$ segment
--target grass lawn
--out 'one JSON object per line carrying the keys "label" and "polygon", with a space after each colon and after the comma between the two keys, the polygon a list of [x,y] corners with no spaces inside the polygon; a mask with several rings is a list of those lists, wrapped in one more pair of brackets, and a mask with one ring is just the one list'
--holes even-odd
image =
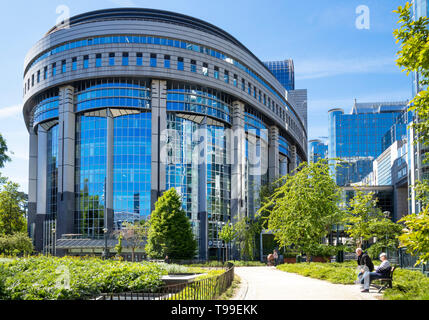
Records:
{"label": "grass lawn", "polygon": [[[354,284],[357,277],[357,265],[355,261],[340,263],[310,263],[288,264],[283,264],[277,267],[281,271],[296,273],[301,275],[323,280],[338,284]],[[411,270],[401,269],[399,268],[395,270],[393,277],[393,288],[383,291],[383,299],[390,300],[429,300],[429,278],[420,272]]]}

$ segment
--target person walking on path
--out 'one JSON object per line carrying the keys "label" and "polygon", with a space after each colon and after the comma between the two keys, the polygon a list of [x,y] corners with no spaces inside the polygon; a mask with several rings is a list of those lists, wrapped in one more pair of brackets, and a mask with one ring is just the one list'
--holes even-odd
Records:
{"label": "person walking on path", "polygon": [[277,249],[274,249],[273,253],[274,261],[274,265],[277,266],[278,262],[278,256]]}

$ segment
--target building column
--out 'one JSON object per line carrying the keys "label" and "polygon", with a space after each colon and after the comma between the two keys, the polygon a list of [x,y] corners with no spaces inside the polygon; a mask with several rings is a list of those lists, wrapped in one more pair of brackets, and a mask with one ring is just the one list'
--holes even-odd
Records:
{"label": "building column", "polygon": [[105,204],[105,228],[107,228],[109,234],[111,234],[114,228],[114,223],[113,200],[113,180],[114,158],[114,119],[110,109],[106,109],[107,127],[107,136],[106,159],[106,165]]}
{"label": "building column", "polygon": [[269,164],[268,168],[269,172],[268,171],[269,178],[269,182],[273,182],[277,180],[278,179],[280,174],[280,170],[279,165],[280,167],[279,152],[279,130],[276,126],[273,126],[269,127],[269,145],[268,149],[269,155],[268,154]]}
{"label": "building column", "polygon": [[28,198],[28,222],[27,227],[29,236],[32,238],[34,245],[35,243],[35,238],[37,207],[37,178],[38,156],[38,137],[35,132],[33,126],[29,130],[29,175]]}
{"label": "building column", "polygon": [[40,126],[38,126],[37,139],[38,140],[37,145],[37,203],[36,207],[37,211],[35,222],[35,228],[34,241],[35,249],[40,252],[43,251],[43,230],[45,218],[46,218],[47,200],[46,198],[47,194],[46,188],[47,188],[47,131]]}
{"label": "building column", "polygon": [[204,260],[208,260],[208,223],[207,200],[207,141],[208,137],[207,126],[207,117],[205,117],[203,121],[200,125],[197,131],[198,135],[198,147],[196,151],[198,152],[197,159],[198,157],[198,209],[199,231],[199,259]]}
{"label": "building column", "polygon": [[167,116],[166,112],[167,92],[167,82],[164,80],[156,80],[152,80],[151,89],[152,139],[151,182],[151,211],[153,211],[157,200],[166,189],[166,159],[160,159],[161,151],[165,147],[167,136]]}
{"label": "building column", "polygon": [[233,101],[233,111],[232,122],[233,122],[231,138],[231,143],[230,143],[232,152],[231,161],[231,221],[234,223],[244,216],[245,212],[245,186],[246,182],[245,175],[245,163],[246,165],[245,154],[246,136],[244,126],[245,122],[244,117],[244,103],[237,101]]}
{"label": "building column", "polygon": [[291,173],[295,172],[294,171],[297,167],[297,155],[296,146],[292,144],[290,152],[291,154],[290,172]]}
{"label": "building column", "polygon": [[76,117],[74,111],[74,87],[69,85],[60,88],[59,93],[59,120],[58,163],[58,185],[57,208],[57,228],[56,237],[60,239],[63,234],[71,234],[74,230],[75,193],[75,137]]}

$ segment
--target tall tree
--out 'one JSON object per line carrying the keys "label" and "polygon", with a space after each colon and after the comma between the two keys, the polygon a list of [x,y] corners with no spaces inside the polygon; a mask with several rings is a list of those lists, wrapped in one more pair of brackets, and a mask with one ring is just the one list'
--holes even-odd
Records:
{"label": "tall tree", "polygon": [[[397,65],[408,74],[411,72],[419,74],[419,92],[411,101],[409,110],[415,112],[417,121],[413,121],[412,126],[414,128],[418,142],[425,148],[429,145],[429,33],[429,19],[426,17],[422,17],[415,21],[412,15],[412,4],[408,2],[403,7],[401,6],[395,11],[399,16],[399,21],[400,27],[394,31],[394,36],[400,45],[400,49],[398,53]],[[427,263],[429,260],[429,203],[428,199],[429,185],[428,180],[423,180],[414,186],[417,196],[422,208],[421,213],[404,216],[399,222],[403,222],[406,226],[405,231],[399,238],[402,247],[406,247],[408,252],[419,257],[417,263]],[[427,164],[428,158],[422,160]]]}
{"label": "tall tree", "polygon": [[381,211],[377,206],[377,199],[374,198],[374,192],[366,192],[358,188],[354,188],[354,197],[350,200],[347,214],[344,219],[345,225],[345,232],[350,236],[357,247],[361,247],[363,243],[373,237],[371,227],[373,223],[382,219],[383,215]]}
{"label": "tall tree", "polygon": [[174,188],[172,188],[164,193],[158,200],[155,205],[155,209],[151,214],[146,251],[149,256],[155,258],[163,258],[167,256],[171,259],[190,259],[194,257],[197,249],[197,243],[194,237],[189,219],[183,209],[180,196]]}
{"label": "tall tree", "polygon": [[18,191],[19,185],[12,182],[8,181],[0,188],[0,235],[11,235],[15,233],[22,232],[26,232],[26,223],[24,207],[25,207],[25,198],[22,192]]}
{"label": "tall tree", "polygon": [[316,163],[302,163],[294,175],[288,176],[283,185],[276,189],[270,200],[258,211],[269,210],[268,225],[269,229],[273,231],[276,240],[281,247],[288,247],[293,245],[294,247],[310,256],[310,249],[320,242],[322,238],[328,234],[332,225],[340,221],[340,217],[341,213],[338,207],[340,199],[340,189],[336,184],[330,174],[330,169],[327,160],[322,160]]}

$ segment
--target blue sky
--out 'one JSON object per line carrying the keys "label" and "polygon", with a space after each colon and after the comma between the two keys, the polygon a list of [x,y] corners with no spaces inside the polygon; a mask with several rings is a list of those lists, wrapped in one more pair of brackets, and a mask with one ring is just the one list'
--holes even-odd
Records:
{"label": "blue sky", "polygon": [[[396,26],[397,16],[392,11],[407,1],[403,0],[331,0],[327,1],[313,0],[302,1],[286,0],[268,0],[264,1],[248,0],[218,0],[214,1],[198,0],[58,0],[29,1],[15,0],[2,7],[0,22],[2,45],[0,52],[0,68],[2,75],[0,79],[0,131],[7,140],[9,149],[13,151],[12,160],[1,172],[20,184],[22,190],[27,191],[28,167],[28,134],[21,114],[22,98],[22,75],[24,58],[28,50],[57,22],[56,8],[61,5],[69,6],[71,16],[88,11],[116,7],[143,7],[168,10],[186,14],[209,22],[227,31],[246,46],[263,61],[292,58],[295,63],[296,88],[308,88],[309,139],[328,135],[327,111],[337,106],[349,111],[355,98],[360,102],[405,100],[411,98],[411,79],[401,72],[395,64],[395,57],[398,47],[391,33]],[[362,4],[369,8],[370,24],[369,29],[357,29],[355,23],[358,16],[355,9]]]}

